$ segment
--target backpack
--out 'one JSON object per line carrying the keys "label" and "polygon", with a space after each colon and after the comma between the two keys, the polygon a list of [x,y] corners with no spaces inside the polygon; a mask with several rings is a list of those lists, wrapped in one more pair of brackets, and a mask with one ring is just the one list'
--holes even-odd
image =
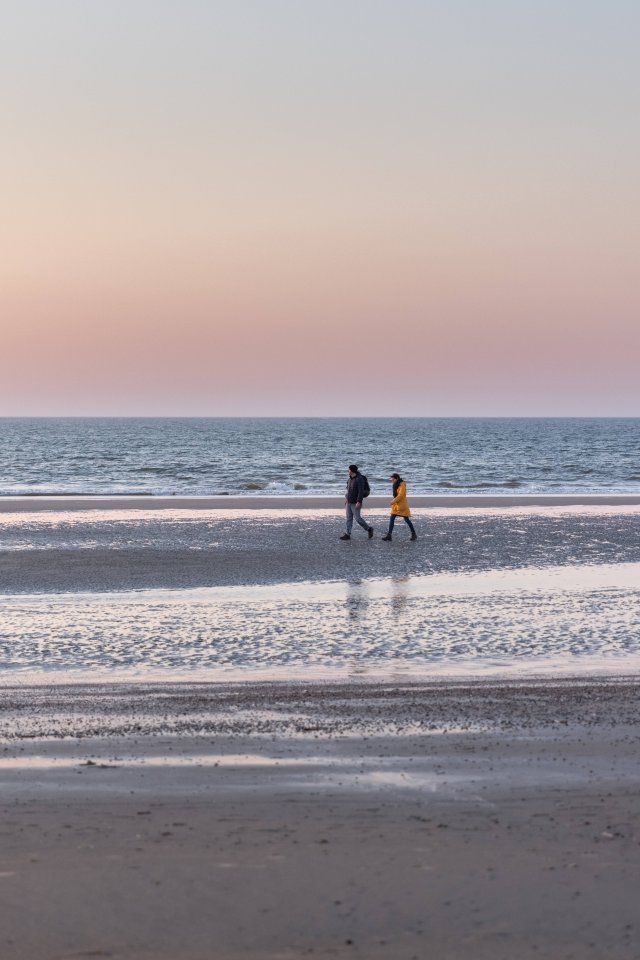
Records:
{"label": "backpack", "polygon": [[363,485],[363,499],[368,497],[371,492],[370,486],[367,477],[364,475],[362,475]]}

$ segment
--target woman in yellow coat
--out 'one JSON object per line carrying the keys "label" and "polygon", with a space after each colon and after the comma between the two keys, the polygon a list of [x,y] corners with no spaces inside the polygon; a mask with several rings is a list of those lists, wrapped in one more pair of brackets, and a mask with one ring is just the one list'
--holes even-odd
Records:
{"label": "woman in yellow coat", "polygon": [[393,487],[393,498],[391,504],[391,512],[388,532],[382,539],[386,541],[392,541],[392,533],[396,517],[402,517],[409,528],[411,532],[411,541],[417,540],[416,532],[410,517],[410,510],[406,494],[406,483],[398,473],[392,473],[390,477]]}

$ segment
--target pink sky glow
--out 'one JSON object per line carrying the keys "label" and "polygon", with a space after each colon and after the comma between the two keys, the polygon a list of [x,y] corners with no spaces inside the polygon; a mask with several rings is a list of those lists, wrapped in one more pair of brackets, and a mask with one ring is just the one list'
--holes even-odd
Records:
{"label": "pink sky glow", "polygon": [[232,11],[215,4],[91,3],[77,23],[78,4],[28,1],[13,8],[11,39],[0,60],[7,145],[0,156],[3,252],[0,262],[0,415],[77,414],[354,414],[461,415],[640,414],[640,270],[640,138],[637,127],[640,69],[628,31],[638,28],[638,16],[628,3],[585,4],[577,23],[561,15],[550,37],[547,19],[558,6],[542,0],[533,13],[491,0],[482,19],[466,4],[413,3],[294,4],[279,0]]}

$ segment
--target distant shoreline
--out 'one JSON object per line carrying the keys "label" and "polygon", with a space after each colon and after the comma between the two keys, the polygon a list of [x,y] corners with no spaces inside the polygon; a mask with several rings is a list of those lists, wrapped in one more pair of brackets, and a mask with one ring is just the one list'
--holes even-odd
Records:
{"label": "distant shoreline", "polygon": [[[319,510],[339,510],[345,502],[342,496],[318,496],[314,495],[284,496],[255,495],[235,496],[166,496],[121,494],[104,496],[96,495],[48,495],[0,496],[0,514],[43,511],[122,510],[231,510],[236,512],[281,510],[290,511]],[[409,498],[413,508],[463,509],[472,508],[486,509],[507,508],[589,506],[640,506],[640,494],[575,494],[434,495],[417,495]],[[372,496],[366,500],[366,508],[381,509],[389,506],[390,496]]]}

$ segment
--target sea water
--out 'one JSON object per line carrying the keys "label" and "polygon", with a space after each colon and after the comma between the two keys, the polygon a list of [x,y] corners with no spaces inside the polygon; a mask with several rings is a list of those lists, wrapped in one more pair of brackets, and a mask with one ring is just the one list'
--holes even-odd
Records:
{"label": "sea water", "polygon": [[0,495],[268,495],[341,494],[347,465],[355,461],[368,476],[374,493],[388,494],[388,473],[398,471],[409,480],[411,494],[589,493],[640,493],[640,418],[185,418],[0,418]]}

